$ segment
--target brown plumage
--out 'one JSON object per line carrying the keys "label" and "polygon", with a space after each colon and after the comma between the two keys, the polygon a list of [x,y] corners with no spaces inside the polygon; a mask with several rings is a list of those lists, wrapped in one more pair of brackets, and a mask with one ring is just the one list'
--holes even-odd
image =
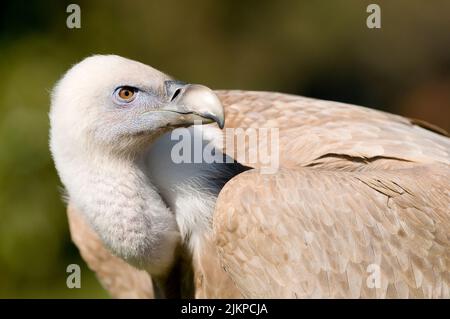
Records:
{"label": "brown plumage", "polygon": [[[216,91],[225,109],[226,127],[271,127],[279,129],[280,170],[274,174],[259,174],[260,163],[248,163],[242,154],[235,154],[238,161],[255,168],[232,178],[220,192],[213,221],[213,234],[205,240],[205,250],[193,259],[197,297],[368,298],[450,298],[450,237],[450,139],[414,124],[406,118],[361,107],[276,93],[236,91]],[[83,256],[113,296],[150,297],[149,278],[145,274],[109,255],[95,236],[82,237],[84,232],[91,233],[85,223],[71,228],[72,235]],[[379,288],[368,288],[369,265],[379,266],[381,275]],[[74,211],[68,216],[72,223],[78,213]]]}

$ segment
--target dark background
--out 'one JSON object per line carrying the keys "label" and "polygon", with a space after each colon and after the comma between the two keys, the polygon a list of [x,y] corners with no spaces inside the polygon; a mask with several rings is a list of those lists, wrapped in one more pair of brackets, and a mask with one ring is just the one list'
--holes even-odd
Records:
{"label": "dark background", "polygon": [[[81,29],[67,29],[66,24],[66,6],[71,2],[59,1],[12,1],[1,5],[0,16],[0,297],[108,297],[79,256],[69,237],[64,205],[60,197],[60,185],[48,149],[48,126],[49,92],[59,77],[72,65],[88,55],[99,53],[113,53],[141,61],[187,82],[202,83],[212,88],[278,91],[358,104],[426,120],[450,131],[450,0],[426,0],[366,1],[361,0],[271,1],[217,1],[205,0],[183,1],[76,1],[81,7]],[[82,289],[67,289],[66,284],[66,266],[72,262],[82,266]],[[374,2],[381,6],[382,29],[366,28],[366,6]]]}

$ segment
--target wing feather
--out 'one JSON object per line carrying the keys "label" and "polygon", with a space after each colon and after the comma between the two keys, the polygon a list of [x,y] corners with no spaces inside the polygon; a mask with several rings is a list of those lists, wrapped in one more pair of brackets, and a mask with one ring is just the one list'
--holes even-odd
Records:
{"label": "wing feather", "polygon": [[[448,297],[449,284],[450,239],[448,235],[450,226],[450,191],[448,185],[450,170],[446,164],[423,164],[410,168],[385,171],[345,172],[306,168],[280,170],[277,174],[265,175],[256,170],[249,171],[238,176],[229,182],[220,194],[214,219],[214,234],[222,264],[245,297],[259,298],[276,297],[367,298]],[[366,284],[370,278],[370,267],[379,267],[381,275],[379,288],[372,288]]]}
{"label": "wing feather", "polygon": [[[320,100],[285,94],[268,92],[238,91],[216,91],[224,106],[227,128],[275,128],[279,130],[279,143],[280,165],[285,168],[293,168],[301,166],[318,166],[336,169],[345,169],[402,166],[407,162],[422,162],[426,163],[439,162],[450,164],[450,139],[416,125],[410,120],[403,117],[363,107],[343,103]],[[246,144],[243,152],[239,152],[236,145],[230,149],[226,149],[228,154],[247,166],[261,168],[261,163],[248,162],[248,153],[266,142],[267,138],[258,134],[258,143],[253,145]],[[235,140],[240,131],[226,131],[225,141]]]}

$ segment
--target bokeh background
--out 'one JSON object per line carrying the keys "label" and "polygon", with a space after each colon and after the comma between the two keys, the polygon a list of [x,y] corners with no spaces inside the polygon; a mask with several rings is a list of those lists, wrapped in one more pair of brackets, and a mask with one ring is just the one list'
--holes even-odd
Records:
{"label": "bokeh background", "polygon": [[[429,121],[450,131],[450,0],[382,0],[250,1],[229,0],[225,1],[198,0],[188,1],[78,1],[11,1],[2,4],[0,14],[0,297],[62,297],[108,297],[84,263],[70,240],[60,186],[48,148],[48,125],[49,91],[63,72],[82,58],[97,53],[114,53],[144,62],[185,81],[205,84],[213,88],[230,88],[278,91],[359,104]],[[82,267],[82,289],[67,289],[66,284],[66,266],[75,262]],[[381,6],[382,29],[366,28],[366,6],[374,2]],[[66,24],[66,6],[72,2],[81,6],[81,29],[67,29]]]}

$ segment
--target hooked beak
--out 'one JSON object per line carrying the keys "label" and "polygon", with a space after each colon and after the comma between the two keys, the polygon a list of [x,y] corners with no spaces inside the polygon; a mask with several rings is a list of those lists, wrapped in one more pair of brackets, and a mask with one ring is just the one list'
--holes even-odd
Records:
{"label": "hooked beak", "polygon": [[190,125],[199,120],[204,124],[216,122],[221,129],[224,127],[224,112],[221,102],[213,91],[205,86],[194,84],[185,84],[177,87],[171,95],[170,102],[160,110],[165,111],[174,112],[180,114],[177,120],[178,124]]}

